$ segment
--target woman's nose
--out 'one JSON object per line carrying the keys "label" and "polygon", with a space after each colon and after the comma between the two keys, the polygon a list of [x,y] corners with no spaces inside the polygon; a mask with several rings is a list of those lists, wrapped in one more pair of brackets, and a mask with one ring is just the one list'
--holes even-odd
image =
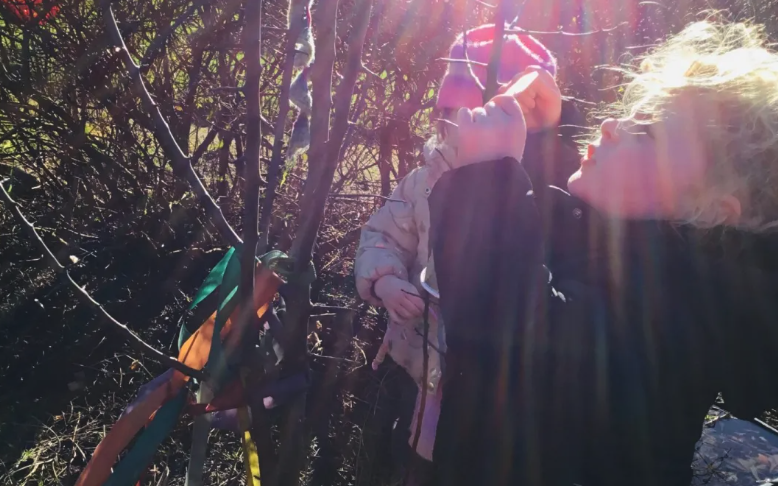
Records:
{"label": "woman's nose", "polygon": [[617,132],[618,124],[618,120],[614,118],[608,118],[602,122],[601,127],[601,135],[603,141],[616,141],[618,137]]}

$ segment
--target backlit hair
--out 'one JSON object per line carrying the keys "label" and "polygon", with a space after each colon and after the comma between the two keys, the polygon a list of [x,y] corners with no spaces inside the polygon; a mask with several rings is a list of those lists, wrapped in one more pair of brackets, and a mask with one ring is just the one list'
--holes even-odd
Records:
{"label": "backlit hair", "polygon": [[706,151],[707,171],[705,185],[690,197],[693,208],[687,219],[688,223],[700,225],[711,224],[703,216],[719,195],[735,195],[742,203],[742,213],[738,226],[753,231],[764,231],[778,227],[778,54],[770,49],[762,27],[747,23],[729,23],[712,21],[690,23],[685,29],[645,55],[637,72],[626,72],[628,79],[621,101],[609,107],[607,115],[618,118],[627,117],[648,122],[661,117],[667,104],[679,94],[691,94],[696,97],[695,105],[705,108],[706,117],[698,130]]}

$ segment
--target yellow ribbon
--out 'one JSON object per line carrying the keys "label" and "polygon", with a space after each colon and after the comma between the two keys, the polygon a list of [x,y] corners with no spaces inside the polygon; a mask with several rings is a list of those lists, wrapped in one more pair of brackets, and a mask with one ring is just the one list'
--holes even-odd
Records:
{"label": "yellow ribbon", "polygon": [[[259,462],[257,447],[250,433],[251,421],[248,410],[248,406],[245,405],[238,408],[238,422],[239,428],[242,433],[242,446],[244,454],[244,462],[246,470],[246,486],[261,486]],[[246,379],[248,372],[247,368],[242,368],[240,373],[242,382],[246,387]]]}

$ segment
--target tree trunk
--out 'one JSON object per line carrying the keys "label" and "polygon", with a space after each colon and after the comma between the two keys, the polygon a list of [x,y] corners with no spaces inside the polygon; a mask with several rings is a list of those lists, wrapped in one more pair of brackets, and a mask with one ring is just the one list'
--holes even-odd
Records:
{"label": "tree trunk", "polygon": [[392,147],[391,126],[387,126],[382,129],[379,144],[379,152],[378,165],[381,181],[381,195],[385,197],[389,197],[391,193],[391,176],[392,154],[393,152]]}
{"label": "tree trunk", "polygon": [[[302,275],[312,261],[313,249],[339,159],[344,138],[348,129],[350,105],[355,84],[362,67],[362,49],[370,18],[372,0],[359,0],[348,44],[348,55],[343,77],[335,97],[335,117],[331,134],[327,140],[329,117],[332,73],[335,54],[334,49],[338,0],[330,0],[321,4],[317,13],[317,27],[321,28],[317,42],[318,56],[312,73],[314,90],[313,99],[311,159],[317,162],[311,164],[302,197],[300,220],[296,237],[291,250],[291,255],[295,260],[295,275]],[[282,425],[282,439],[277,468],[277,477],[274,486],[297,486],[308,450],[304,421],[306,405],[306,395],[302,393],[292,401]],[[297,365],[307,371],[307,327],[311,312],[310,294],[311,288],[298,277],[290,279],[287,300],[288,308],[285,325],[285,342],[290,344],[284,355],[292,366]]]}
{"label": "tree trunk", "polygon": [[285,58],[279,98],[279,110],[275,128],[273,149],[267,175],[267,185],[262,204],[259,223],[260,238],[259,245],[259,252],[263,253],[269,250],[269,236],[272,220],[272,210],[281,173],[281,168],[284,162],[283,143],[286,122],[290,107],[289,95],[294,67],[294,61],[296,53],[295,48],[296,41],[303,29],[302,22],[295,22],[287,32],[285,47]]}
{"label": "tree trunk", "polygon": [[[260,84],[262,69],[260,61],[261,49],[262,2],[258,0],[246,0],[244,7],[246,21],[243,35],[246,69],[245,85],[244,89],[247,107],[246,128],[247,139],[245,152],[243,236],[244,243],[241,256],[241,272],[240,283],[242,304],[237,331],[241,332],[248,328],[250,320],[255,319],[254,298],[254,284],[255,260],[258,238],[258,211],[260,176],[259,172],[261,144],[261,101]],[[266,412],[261,403],[252,407],[252,436],[256,444],[261,475],[265,476],[273,473],[274,462],[274,453],[269,423],[265,416]],[[227,147],[227,158],[230,151]]]}

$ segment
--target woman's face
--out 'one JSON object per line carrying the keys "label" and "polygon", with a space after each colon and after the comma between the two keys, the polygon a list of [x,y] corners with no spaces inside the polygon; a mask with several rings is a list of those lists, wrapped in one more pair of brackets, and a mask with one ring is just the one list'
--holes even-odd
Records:
{"label": "woman's face", "polygon": [[569,178],[568,185],[569,191],[602,212],[616,217],[635,219],[681,219],[687,214],[691,191],[703,186],[706,168],[705,149],[698,130],[702,126],[693,97],[681,95],[671,101],[661,119],[648,124],[637,123],[634,119],[607,119],[602,123],[600,139],[588,147],[588,154],[582,159],[580,169]]}

